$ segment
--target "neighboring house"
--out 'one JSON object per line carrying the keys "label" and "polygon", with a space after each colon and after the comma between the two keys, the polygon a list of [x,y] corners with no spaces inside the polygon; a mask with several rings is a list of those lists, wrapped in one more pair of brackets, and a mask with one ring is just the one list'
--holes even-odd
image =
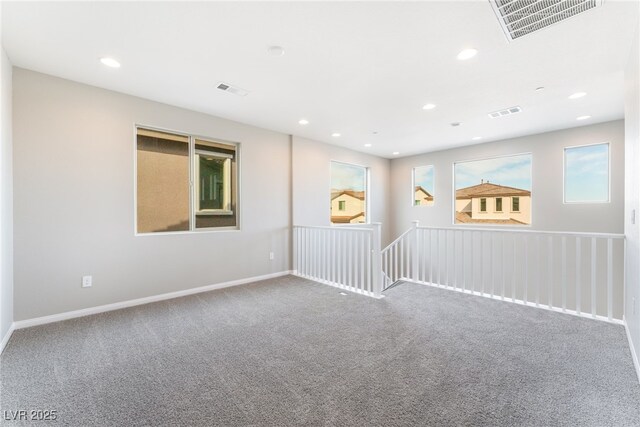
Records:
{"label": "neighboring house", "polygon": [[414,203],[415,206],[422,206],[424,205],[429,206],[433,205],[434,201],[433,195],[432,195],[421,186],[415,186]]}
{"label": "neighboring house", "polygon": [[365,223],[365,192],[363,191],[342,190],[336,191],[332,191],[331,204],[331,223]]}
{"label": "neighboring house", "polygon": [[531,224],[531,191],[494,184],[482,181],[479,185],[464,188],[456,191],[456,223],[483,223],[506,224]]}

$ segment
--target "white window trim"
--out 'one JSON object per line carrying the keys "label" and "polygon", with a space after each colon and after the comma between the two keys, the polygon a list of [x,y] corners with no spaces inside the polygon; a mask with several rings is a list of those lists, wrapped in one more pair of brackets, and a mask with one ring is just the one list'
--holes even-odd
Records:
{"label": "white window trim", "polygon": [[[611,203],[611,143],[608,141],[602,142],[564,147],[563,150],[563,204],[571,205],[578,204],[602,204]],[[566,161],[566,154],[568,149],[584,148],[585,147],[597,146],[600,145],[607,145],[607,177],[608,181],[607,200],[595,201],[566,201],[566,181],[567,177],[566,170],[567,166]]]}
{"label": "white window trim", "polygon": [[199,202],[201,194],[201,189],[199,183],[194,183],[195,199],[194,198],[193,208],[196,215],[233,215],[233,211],[231,208],[231,193],[232,189],[231,180],[231,160],[233,156],[229,154],[219,152],[196,149],[194,152],[193,160],[194,164],[194,180],[200,178],[200,161],[199,163],[200,157],[203,157],[213,159],[225,159],[223,167],[223,177],[225,185],[223,203],[224,208],[220,209],[198,209]]}
{"label": "white window trim", "polygon": [[530,224],[515,225],[474,223],[460,223],[456,222],[456,177],[455,170],[457,164],[476,161],[487,160],[508,157],[514,157],[526,155],[531,156],[531,169],[530,173],[531,187],[531,194],[533,195],[535,184],[533,180],[534,157],[532,152],[522,152],[518,153],[508,154],[486,157],[473,158],[452,162],[451,177],[453,184],[452,189],[453,193],[452,202],[452,213],[451,219],[453,225],[463,227],[470,227],[477,226],[482,227],[491,226],[499,228],[532,228],[534,215],[533,209],[533,205],[530,206],[530,216],[531,220]]}
{"label": "white window trim", "polygon": [[[434,207],[436,203],[435,190],[436,186],[435,185],[436,176],[435,178],[435,167],[432,163],[431,165],[426,165],[413,167],[411,171],[412,193],[411,198],[414,202],[411,207]],[[415,173],[416,169],[425,167],[430,167],[432,171],[432,177],[433,192],[431,195],[433,198],[433,203],[430,205],[420,203],[419,205],[415,205],[415,186],[416,188]]]}
{"label": "white window trim", "polygon": [[[365,176],[365,201],[364,208],[365,222],[362,224],[371,224],[370,211],[370,193],[369,191],[371,179],[370,176],[370,167],[368,166],[336,160],[330,159],[329,162],[329,199],[331,202],[332,177],[331,173],[331,169],[332,163],[337,163],[350,166],[354,166],[364,168],[366,173]],[[329,203],[328,218],[329,226],[341,227],[359,225],[357,224],[346,223],[344,224],[338,224],[331,222],[331,203]]]}
{"label": "white window trim", "polygon": [[223,145],[227,145],[235,149],[236,158],[240,158],[242,143],[214,138],[156,126],[134,123],[132,128],[133,136],[133,143],[132,145],[133,153],[133,228],[135,237],[142,237],[168,235],[172,236],[186,234],[218,233],[223,232],[238,232],[242,231],[242,216],[239,207],[242,204],[240,199],[242,184],[242,165],[238,161],[236,165],[236,172],[235,176],[236,182],[234,195],[236,203],[236,226],[208,227],[196,228],[195,223],[194,204],[192,199],[194,196],[194,191],[192,191],[194,170],[191,167],[189,185],[190,189],[189,194],[189,208],[190,212],[189,219],[189,230],[180,231],[158,232],[139,232],[137,228],[137,202],[138,198],[137,193],[138,186],[137,179],[137,165],[138,161],[137,138],[139,128],[189,137],[189,154],[193,159],[195,148],[195,141],[200,140],[206,142],[214,142]]}

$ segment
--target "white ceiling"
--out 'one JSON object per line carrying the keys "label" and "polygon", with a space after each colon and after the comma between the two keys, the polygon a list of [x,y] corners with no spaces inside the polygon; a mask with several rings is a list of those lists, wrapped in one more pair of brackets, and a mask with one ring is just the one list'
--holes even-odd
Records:
{"label": "white ceiling", "polygon": [[[483,136],[482,142],[623,118],[623,71],[638,20],[637,3],[607,0],[603,6],[509,44],[488,1],[410,2],[280,2],[138,3],[116,2],[66,3],[2,2],[2,41],[13,65],[250,124],[389,157],[394,150],[402,156],[475,143],[473,136]],[[251,91],[245,98],[215,89],[221,80]],[[517,105],[523,107],[523,113],[490,120],[486,113]],[[456,53],[469,46],[479,50],[477,57],[467,61],[457,61]],[[97,59],[111,55],[123,64],[118,70],[105,67]],[[269,45],[284,46],[285,56],[274,57],[266,53]],[[588,92],[587,97],[571,101],[566,96],[578,91]],[[437,109],[426,111],[420,107],[429,102],[437,104]],[[591,115],[593,119],[577,122],[576,116]],[[310,124],[302,128],[297,121],[306,117]],[[454,121],[464,122],[457,129],[449,125]],[[333,132],[341,132],[341,138],[331,138]]]}

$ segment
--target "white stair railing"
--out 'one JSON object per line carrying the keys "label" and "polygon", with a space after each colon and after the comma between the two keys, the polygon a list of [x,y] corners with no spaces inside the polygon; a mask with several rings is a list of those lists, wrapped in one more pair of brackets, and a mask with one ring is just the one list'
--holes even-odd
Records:
{"label": "white stair railing", "polygon": [[306,278],[354,292],[375,297],[381,297],[382,287],[382,273],[380,253],[381,243],[381,223],[352,226],[331,226],[327,227],[313,226],[293,226],[293,239],[294,249],[293,254],[294,274]]}
{"label": "white stair railing", "polygon": [[403,279],[487,297],[618,323],[622,323],[624,298],[624,234],[560,232],[521,230],[511,228],[497,229],[461,227],[421,227],[415,222],[411,228],[382,251],[384,290],[399,280]]}
{"label": "white stair railing", "polygon": [[417,253],[414,238],[416,228],[419,222],[415,221],[412,228],[406,231],[385,248],[381,252],[383,276],[383,289],[386,289],[399,280],[404,279],[409,279],[414,277],[410,270],[413,259],[412,254]]}

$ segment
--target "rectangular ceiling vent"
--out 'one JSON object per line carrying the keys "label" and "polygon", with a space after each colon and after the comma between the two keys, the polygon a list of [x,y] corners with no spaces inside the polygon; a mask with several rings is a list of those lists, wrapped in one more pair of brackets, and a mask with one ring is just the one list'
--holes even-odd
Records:
{"label": "rectangular ceiling vent", "polygon": [[511,107],[506,109],[493,112],[488,114],[490,118],[495,118],[502,117],[518,113],[522,111],[521,107],[517,106],[513,107]]}
{"label": "rectangular ceiling vent", "polygon": [[223,91],[234,94],[240,96],[245,96],[249,93],[247,90],[221,82],[217,86],[217,88]]}
{"label": "rectangular ceiling vent", "polygon": [[602,5],[604,0],[489,0],[508,39],[511,41],[547,27],[594,8]]}

